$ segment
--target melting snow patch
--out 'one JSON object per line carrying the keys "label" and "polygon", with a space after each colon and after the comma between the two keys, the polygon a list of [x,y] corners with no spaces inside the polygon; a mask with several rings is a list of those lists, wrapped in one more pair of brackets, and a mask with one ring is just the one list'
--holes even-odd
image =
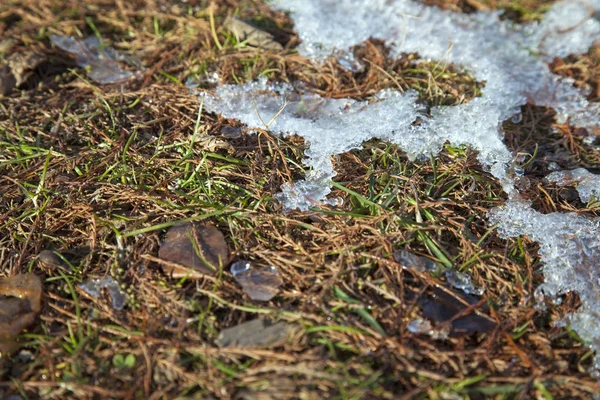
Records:
{"label": "melting snow patch", "polygon": [[[417,52],[424,58],[443,60],[460,65],[472,72],[477,79],[486,83],[481,96],[461,105],[450,107],[433,107],[430,119],[420,113],[415,92],[402,94],[387,90],[380,92],[372,102],[361,102],[345,99],[325,99],[313,94],[299,94],[288,84],[268,84],[263,80],[242,85],[227,85],[219,87],[214,95],[207,96],[205,104],[208,111],[222,113],[225,117],[238,119],[252,128],[268,128],[278,135],[298,134],[308,142],[306,179],[291,186],[285,185],[278,197],[287,209],[297,208],[304,210],[325,199],[330,190],[329,180],[335,176],[330,157],[359,147],[361,143],[372,138],[378,138],[397,144],[412,157],[437,154],[445,141],[458,145],[468,145],[479,152],[479,161],[499,179],[507,193],[514,194],[514,184],[507,171],[513,157],[503,142],[500,127],[503,121],[519,113],[520,107],[528,101],[556,109],[559,122],[569,121],[578,126],[595,126],[600,122],[600,105],[586,101],[586,92],[572,86],[573,81],[551,74],[545,60],[552,57],[585,50],[600,36],[600,23],[591,16],[591,10],[600,9],[600,0],[556,4],[542,23],[521,27],[499,20],[497,13],[480,13],[473,16],[452,13],[405,0],[390,3],[386,0],[363,1],[355,0],[308,0],[304,1],[276,0],[275,5],[290,11],[303,42],[299,52],[316,59],[343,52],[371,37],[386,39],[393,56],[405,52]],[[420,126],[411,126],[418,115],[425,122]]]}
{"label": "melting snow patch", "polygon": [[[273,0],[276,6],[290,12],[302,40],[299,52],[319,62],[332,55],[348,57],[350,48],[371,37],[385,40],[393,56],[416,51],[422,58],[449,62],[464,68],[485,84],[481,96],[458,106],[433,108],[429,117],[421,114],[415,92],[382,91],[370,102],[322,98],[313,94],[297,92],[291,85],[269,84],[264,80],[239,86],[226,85],[217,88],[215,94],[206,96],[205,105],[208,111],[222,113],[225,117],[238,119],[253,129],[269,129],[279,135],[296,134],[303,137],[308,145],[305,163],[309,169],[303,181],[283,186],[278,198],[286,208],[306,210],[317,202],[324,201],[330,192],[330,180],[336,175],[330,157],[360,147],[365,140],[377,138],[397,144],[412,157],[427,156],[438,152],[446,141],[456,145],[467,145],[479,152],[479,161],[500,181],[512,200],[490,213],[491,223],[498,223],[500,233],[507,237],[525,235],[540,243],[540,255],[545,263],[543,292],[553,296],[573,290],[578,292],[583,303],[581,309],[569,318],[570,325],[598,354],[595,365],[600,369],[600,300],[597,296],[600,284],[600,229],[598,221],[571,214],[541,214],[519,200],[511,170],[513,156],[502,140],[501,123],[520,113],[520,107],[528,102],[556,109],[558,122],[585,127],[599,126],[600,120],[600,104],[588,102],[586,91],[573,87],[573,80],[552,74],[546,63],[553,58],[585,52],[595,40],[600,40],[600,22],[593,15],[600,10],[600,0],[575,0],[555,3],[541,22],[522,26],[500,20],[497,12],[466,15],[453,13],[407,0]],[[590,176],[583,173],[578,189],[583,200],[597,193],[598,186],[588,187],[586,183]],[[412,126],[418,116],[424,121],[418,126]],[[561,183],[564,175],[550,177]]]}
{"label": "melting snow patch", "polygon": [[335,175],[331,157],[360,147],[363,142],[375,137],[400,144],[409,154],[416,156],[439,151],[446,138],[442,135],[432,135],[425,139],[424,128],[411,125],[419,114],[416,102],[417,92],[400,93],[391,91],[381,91],[373,103],[356,101],[349,99],[324,99],[316,95],[297,95],[291,86],[284,84],[269,84],[264,79],[243,85],[225,85],[218,88],[214,96],[206,96],[204,106],[208,111],[221,112],[225,117],[235,118],[253,128],[268,128],[278,135],[296,134],[303,137],[309,146],[305,163],[310,169],[306,174],[305,180],[292,185],[284,185],[278,197],[288,209],[298,208],[304,210],[321,202],[330,191],[330,181]]}
{"label": "melting snow patch", "polygon": [[545,282],[537,289],[538,293],[554,297],[575,290],[580,296],[582,304],[578,312],[569,316],[570,325],[591,348],[597,352],[595,367],[600,369],[600,335],[598,331],[600,324],[600,269],[597,264],[600,259],[600,220],[586,218],[573,213],[564,214],[560,213],[542,214],[534,210],[525,202],[512,201],[501,207],[492,210],[489,215],[490,224],[498,224],[498,232],[505,237],[517,237],[524,234],[540,245],[539,253],[544,264],[543,271]]}
{"label": "melting snow patch", "polygon": [[573,170],[557,171],[550,173],[545,179],[546,181],[555,183],[559,186],[566,186],[576,184],[581,201],[588,203],[592,197],[600,198],[600,176],[593,174],[584,168],[578,168]]}

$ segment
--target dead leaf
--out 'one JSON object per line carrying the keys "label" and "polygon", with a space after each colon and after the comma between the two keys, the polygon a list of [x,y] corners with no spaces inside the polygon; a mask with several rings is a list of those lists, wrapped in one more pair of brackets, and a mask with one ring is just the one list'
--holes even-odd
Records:
{"label": "dead leaf", "polygon": [[171,227],[159,249],[159,258],[169,262],[163,264],[162,268],[164,272],[176,278],[186,277],[194,279],[200,278],[205,274],[216,275],[228,261],[229,257],[228,246],[222,233],[214,226],[195,223],[188,223]]}
{"label": "dead leaf", "polygon": [[41,309],[42,283],[40,279],[33,273],[21,274],[6,278],[0,278],[0,358],[16,349],[17,345],[13,338],[19,334],[26,328],[35,322],[36,317]]}
{"label": "dead leaf", "polygon": [[10,93],[16,86],[16,79],[7,66],[0,66],[0,95],[6,95]]}
{"label": "dead leaf", "polygon": [[44,250],[39,253],[37,259],[38,263],[41,268],[48,270],[65,269],[66,267],[63,261],[54,251],[50,250]]}
{"label": "dead leaf", "polygon": [[[432,294],[420,299],[419,304],[425,317],[437,323],[449,323],[452,328],[451,336],[460,336],[469,335],[475,333],[487,333],[496,327],[496,324],[490,317],[476,314],[474,310],[465,315],[457,316],[466,311],[468,307],[473,306],[474,307],[481,302],[481,298],[467,294],[454,291],[450,289],[444,290],[435,287]],[[487,307],[485,303],[475,308],[483,312],[487,312]]]}
{"label": "dead leaf", "polygon": [[16,87],[20,86],[25,83],[37,66],[38,66],[47,58],[43,55],[32,51],[24,51],[26,52],[14,53],[8,59],[8,65],[16,80]]}
{"label": "dead leaf", "polygon": [[0,40],[0,56],[3,57],[9,53],[12,49],[16,43],[16,40],[10,38],[6,39]]}
{"label": "dead leaf", "polygon": [[239,42],[246,42],[249,46],[262,48],[268,50],[279,51],[283,50],[283,46],[279,43],[275,41],[272,35],[241,20],[234,17],[228,16],[223,25],[236,36]]}
{"label": "dead leaf", "polygon": [[216,342],[219,347],[261,347],[274,346],[283,342],[288,338],[292,327],[286,322],[282,321],[274,324],[270,321],[265,319],[260,318],[243,323],[233,327],[222,330],[219,334]]}
{"label": "dead leaf", "polygon": [[220,132],[222,136],[226,139],[237,139],[241,137],[242,135],[242,128],[239,127],[225,126],[223,127],[222,127]]}

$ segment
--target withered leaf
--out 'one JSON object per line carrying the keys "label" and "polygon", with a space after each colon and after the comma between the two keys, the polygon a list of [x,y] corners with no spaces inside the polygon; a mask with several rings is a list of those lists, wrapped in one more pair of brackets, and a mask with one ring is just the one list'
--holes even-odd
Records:
{"label": "withered leaf", "polygon": [[43,55],[32,51],[24,51],[26,52],[14,53],[8,59],[8,65],[16,80],[16,85],[19,86],[26,82],[33,70],[43,62],[47,58]]}
{"label": "withered leaf", "polygon": [[52,270],[60,268],[65,268],[64,262],[58,257],[54,251],[50,250],[42,250],[38,255],[37,260],[40,266],[45,269]]}
{"label": "withered leaf", "polygon": [[42,286],[41,280],[33,273],[21,274],[6,278],[0,278],[0,357],[16,349],[16,342],[12,339],[19,334],[34,322],[41,308]]}
{"label": "withered leaf", "polygon": [[228,246],[222,233],[214,226],[195,223],[188,223],[171,227],[159,248],[159,258],[168,262],[161,265],[164,272],[176,278],[186,277],[196,279],[206,274],[211,275],[216,275],[228,261],[229,257]]}
{"label": "withered leaf", "polygon": [[[452,329],[450,336],[459,336],[468,335],[476,333],[487,333],[496,327],[496,323],[489,317],[476,314],[474,312],[455,318],[458,315],[466,310],[470,306],[477,304],[481,300],[478,297],[453,291],[454,296],[439,288],[434,288],[431,294],[421,299],[419,303],[425,317],[435,322],[445,322],[450,321]],[[485,304],[476,308],[480,311],[485,312],[489,310]]]}
{"label": "withered leaf", "polygon": [[280,43],[275,41],[272,35],[249,24],[237,18],[228,16],[223,25],[232,32],[237,37],[240,42],[246,41],[249,46],[262,48],[267,50],[280,51],[284,48]]}
{"label": "withered leaf", "polygon": [[0,66],[0,95],[5,95],[10,93],[16,86],[16,80],[9,67],[5,66]]}

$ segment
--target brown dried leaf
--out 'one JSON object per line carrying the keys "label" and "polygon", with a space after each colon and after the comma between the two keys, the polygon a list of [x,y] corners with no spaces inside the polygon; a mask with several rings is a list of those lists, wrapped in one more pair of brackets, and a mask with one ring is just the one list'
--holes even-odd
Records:
{"label": "brown dried leaf", "polygon": [[38,264],[40,267],[46,270],[63,269],[65,268],[63,261],[58,257],[54,251],[50,250],[44,250],[39,253],[37,258]]}
{"label": "brown dried leaf", "polygon": [[283,46],[279,43],[275,41],[272,35],[249,24],[237,18],[228,16],[223,25],[236,36],[240,42],[246,41],[249,46],[262,48],[268,50],[279,51],[283,50]]}
{"label": "brown dried leaf", "polygon": [[[451,336],[459,336],[470,335],[476,333],[487,333],[496,327],[496,323],[489,317],[470,312],[465,315],[459,316],[465,312],[469,306],[475,306],[480,302],[480,298],[467,294],[456,292],[450,289],[444,290],[437,288],[433,288],[433,293],[420,299],[419,304],[425,317],[435,322],[442,323],[449,323],[452,328]],[[488,310],[484,304],[476,308],[484,312]]]}
{"label": "brown dried leaf", "polygon": [[11,352],[17,348],[13,338],[35,321],[37,314],[41,309],[42,283],[40,279],[33,273],[21,274],[6,278],[0,278],[0,356]]}
{"label": "brown dried leaf", "polygon": [[38,66],[46,59],[44,55],[30,51],[18,53],[12,54],[8,59],[8,64],[16,80],[16,85],[19,86],[26,82],[34,69]]}
{"label": "brown dried leaf", "polygon": [[16,82],[15,78],[8,67],[4,66],[0,66],[0,95],[5,95],[11,92],[16,86]]}
{"label": "brown dried leaf", "polygon": [[188,223],[170,228],[159,250],[159,258],[169,262],[162,265],[163,271],[176,278],[186,277],[194,279],[200,278],[205,274],[216,275],[228,261],[229,257],[228,246],[222,233],[214,226],[195,223]]}

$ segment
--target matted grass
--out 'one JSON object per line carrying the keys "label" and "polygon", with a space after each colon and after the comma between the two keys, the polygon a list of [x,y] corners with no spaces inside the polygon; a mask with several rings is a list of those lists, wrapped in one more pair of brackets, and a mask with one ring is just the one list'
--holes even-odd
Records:
{"label": "matted grass", "polygon": [[[0,397],[15,393],[28,398],[404,398],[589,398],[600,386],[587,372],[592,355],[570,330],[552,325],[579,305],[575,294],[537,308],[533,292],[540,282],[537,246],[526,239],[502,240],[486,222],[486,212],[505,201],[500,185],[478,165],[474,151],[450,146],[429,162],[412,162],[394,146],[377,141],[365,143],[364,148],[335,157],[336,179],[333,195],[344,199],[343,207],[316,207],[308,213],[284,213],[273,197],[282,184],[302,177],[303,141],[294,137],[280,139],[264,131],[229,140],[220,135],[221,129],[238,123],[203,112],[195,130],[201,101],[182,84],[189,78],[207,79],[216,71],[225,83],[243,82],[263,75],[273,79],[301,83],[322,96],[367,99],[382,88],[416,89],[425,105],[456,105],[477,95],[483,86],[458,67],[436,62],[419,62],[417,54],[391,60],[380,40],[372,39],[354,50],[366,69],[352,74],[332,59],[318,67],[292,50],[298,41],[289,17],[255,1],[223,1],[208,9],[205,2],[87,1],[8,1],[0,5],[0,36],[15,39],[14,51],[37,49],[49,58],[23,87],[0,100],[0,275],[32,271],[44,276],[45,302],[40,321],[21,337],[24,353],[0,363]],[[278,267],[285,281],[281,293],[267,304],[250,301],[228,272],[194,282],[169,278],[154,261],[167,227],[183,220],[209,221],[222,230],[235,257]],[[598,216],[598,204],[583,204],[541,180],[553,155],[567,167],[598,167],[598,150],[568,125],[556,126],[549,111],[527,106],[520,123],[505,122],[507,143],[521,158],[529,188],[524,192],[540,211],[571,211]],[[468,273],[486,291],[477,310],[498,325],[492,332],[439,339],[407,331],[407,323],[422,316],[418,301],[443,285],[444,277],[401,268],[392,255],[395,249],[405,249]],[[137,56],[146,67],[139,78],[122,85],[97,86],[48,42],[50,33],[79,34],[99,34],[119,51]],[[264,349],[218,348],[214,340],[223,329],[260,316],[296,323],[299,330],[285,345]],[[274,32],[286,49],[278,53],[263,53],[239,43],[220,25],[232,13]],[[129,296],[123,311],[113,310],[108,295],[95,300],[76,286],[86,278],[113,275]],[[62,267],[44,266],[36,258],[44,249],[54,250],[69,262]]]}

